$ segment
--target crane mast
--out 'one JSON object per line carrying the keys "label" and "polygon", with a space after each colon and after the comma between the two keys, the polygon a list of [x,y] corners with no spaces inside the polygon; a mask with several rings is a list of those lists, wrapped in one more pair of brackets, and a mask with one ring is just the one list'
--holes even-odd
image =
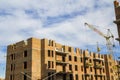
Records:
{"label": "crane mast", "polygon": [[108,35],[103,34],[101,31],[94,27],[95,26],[87,23],[84,24],[86,25],[91,29],[106,39],[106,44],[108,51],[108,53],[112,55],[112,57],[113,55],[114,57],[113,52],[114,43],[111,42],[111,39],[114,40],[114,37],[109,28],[107,34]]}

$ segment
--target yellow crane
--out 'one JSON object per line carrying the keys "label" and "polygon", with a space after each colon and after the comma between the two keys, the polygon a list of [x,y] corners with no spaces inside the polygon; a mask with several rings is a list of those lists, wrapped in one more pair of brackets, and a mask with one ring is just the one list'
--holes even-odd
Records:
{"label": "yellow crane", "polygon": [[92,24],[85,23],[86,27],[87,26],[94,31],[106,39],[106,44],[108,51],[108,53],[112,55],[113,56],[114,56],[113,51],[113,47],[115,47],[114,42],[114,37],[109,28],[106,36],[105,34],[104,34],[99,30],[94,26],[96,25],[90,25]]}

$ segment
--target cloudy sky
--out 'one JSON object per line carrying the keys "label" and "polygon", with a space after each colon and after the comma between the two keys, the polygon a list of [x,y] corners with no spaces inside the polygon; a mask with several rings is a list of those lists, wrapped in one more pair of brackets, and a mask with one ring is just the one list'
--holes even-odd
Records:
{"label": "cloudy sky", "polygon": [[[105,39],[93,31],[88,28],[89,27],[84,26],[84,23],[87,22],[91,24],[96,25],[95,27],[105,34],[107,33],[107,29],[111,29],[111,31],[114,35],[116,37],[118,36],[116,26],[113,22],[115,19],[113,0],[21,0],[0,0],[0,77],[4,77],[5,75],[5,65],[6,45],[14,43],[18,41],[24,40],[30,37],[45,38],[51,39],[55,40],[55,41],[63,44],[81,48],[84,49],[88,49],[91,51],[96,51],[96,42],[99,42],[99,45],[102,49],[104,53],[105,51]],[[116,45],[118,46],[118,43],[115,40]],[[116,50],[117,49],[119,49],[117,46]],[[118,51],[115,52],[118,53]]]}

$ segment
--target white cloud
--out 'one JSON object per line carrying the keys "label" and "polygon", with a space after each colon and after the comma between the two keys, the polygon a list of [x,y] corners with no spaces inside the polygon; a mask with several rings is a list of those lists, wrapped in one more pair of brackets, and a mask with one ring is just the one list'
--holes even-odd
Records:
{"label": "white cloud", "polygon": [[[72,37],[76,36],[76,42],[72,43],[73,46],[78,46],[77,42],[79,42],[79,41],[83,43],[82,45],[90,43],[94,44],[94,41],[100,41],[96,38],[101,38],[101,42],[103,41],[101,37],[97,37],[100,35],[96,35],[93,39],[92,36],[93,34],[97,34],[93,32],[86,28],[81,28],[84,27],[84,22],[88,22],[92,24],[94,24],[99,26],[101,26],[97,28],[103,32],[106,33],[107,26],[112,29],[115,35],[118,35],[114,32],[116,32],[115,26],[112,22],[114,19],[114,14],[113,1],[100,0],[96,1],[99,6],[98,10],[94,8],[94,6],[96,2],[93,0],[86,0],[88,1],[80,0],[62,0],[58,1],[54,0],[40,0],[42,1],[36,0],[33,1],[25,0],[21,2],[20,0],[13,0],[9,1],[5,0],[2,0],[1,3],[1,8],[10,13],[13,15],[1,16],[0,17],[0,30],[2,33],[1,35],[0,33],[1,39],[1,45],[12,43],[12,42],[22,40],[20,39],[25,39],[25,37],[34,36],[32,35],[37,36],[39,37],[40,35],[35,32],[38,32],[38,30],[42,37],[50,37],[51,39],[55,39],[57,40],[59,38],[58,42],[59,41],[61,40],[63,42],[63,38],[55,35],[60,34],[63,36],[67,36],[64,40],[65,42],[67,38],[69,43],[73,42]],[[42,26],[46,23],[43,23],[47,18],[49,15],[50,17],[67,14],[71,14],[71,12],[80,11],[83,9],[87,9],[88,12],[82,15],[79,15],[71,19],[59,23],[59,22],[49,26],[49,27],[45,28]],[[37,19],[33,19],[30,15],[26,14],[24,10],[27,10],[25,9],[30,9],[28,10],[34,9],[41,18]],[[40,11],[40,9],[43,9],[43,12]],[[71,37],[70,36],[71,34],[75,35]],[[23,32],[21,33],[22,30],[26,32],[25,33]],[[89,41],[84,40],[87,38]],[[102,6],[104,5],[110,5],[108,6]],[[21,35],[24,33],[26,35]],[[83,33],[85,34],[87,35],[83,35]],[[99,1],[99,5],[98,3]]]}

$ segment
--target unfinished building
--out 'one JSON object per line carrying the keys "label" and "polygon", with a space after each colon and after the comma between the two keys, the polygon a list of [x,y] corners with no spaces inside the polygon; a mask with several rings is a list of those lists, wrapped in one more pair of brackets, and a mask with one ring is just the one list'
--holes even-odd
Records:
{"label": "unfinished building", "polygon": [[55,42],[54,40],[42,39],[32,38],[30,38],[25,41],[21,41],[11,45],[8,45],[7,50],[7,58],[6,71],[6,75],[5,80],[115,80],[118,78],[115,74],[113,66],[117,64],[113,63],[114,61],[110,55],[97,54],[97,53],[90,52],[87,50],[83,50],[78,48],[74,48],[70,46],[63,45]]}

